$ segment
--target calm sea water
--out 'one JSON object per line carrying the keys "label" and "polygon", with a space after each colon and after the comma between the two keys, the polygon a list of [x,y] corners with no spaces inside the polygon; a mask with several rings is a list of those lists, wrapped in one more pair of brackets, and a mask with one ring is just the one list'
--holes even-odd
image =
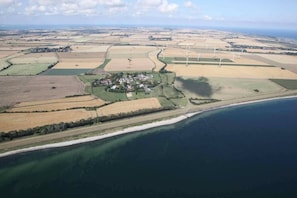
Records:
{"label": "calm sea water", "polygon": [[174,125],[125,135],[91,143],[64,148],[52,149],[16,155],[0,159],[0,187],[1,197],[11,198],[16,197],[29,198],[38,197],[135,197],[226,197],[297,197],[297,99],[282,100],[249,105],[204,113],[196,117]]}

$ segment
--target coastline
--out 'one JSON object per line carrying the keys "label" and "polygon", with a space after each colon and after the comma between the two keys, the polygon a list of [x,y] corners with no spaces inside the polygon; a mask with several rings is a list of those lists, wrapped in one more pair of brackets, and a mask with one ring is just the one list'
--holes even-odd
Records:
{"label": "coastline", "polygon": [[108,138],[125,134],[129,133],[142,131],[148,129],[169,125],[177,123],[194,116],[206,112],[211,111],[228,108],[238,106],[256,103],[272,101],[277,100],[286,99],[297,98],[297,95],[291,95],[287,96],[280,96],[269,98],[256,99],[256,100],[241,101],[233,103],[228,104],[224,104],[220,106],[214,105],[210,105],[210,107],[202,108],[193,112],[187,112],[183,114],[176,116],[176,117],[160,121],[153,121],[153,122],[126,128],[112,132],[88,137],[72,140],[53,143],[36,146],[32,146],[27,148],[17,149],[1,153],[0,152],[0,157],[4,157],[16,154],[34,151],[45,149],[54,148],[64,147],[79,144],[95,141]]}

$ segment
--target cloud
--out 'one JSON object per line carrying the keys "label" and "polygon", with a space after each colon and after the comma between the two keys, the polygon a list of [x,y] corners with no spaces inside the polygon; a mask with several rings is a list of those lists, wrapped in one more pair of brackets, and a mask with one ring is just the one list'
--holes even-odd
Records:
{"label": "cloud", "polygon": [[97,15],[102,14],[108,12],[121,12],[127,8],[127,5],[121,0],[65,0],[29,0],[29,4],[25,8],[25,15],[40,15],[44,14],[49,15],[87,15],[85,16],[93,15]]}
{"label": "cloud", "polygon": [[136,2],[136,6],[137,12],[138,14],[154,10],[156,10],[162,13],[170,13],[174,12],[178,10],[178,4],[172,3],[170,3],[166,0],[139,0]]}
{"label": "cloud", "polygon": [[214,19],[212,17],[208,15],[204,15],[203,18],[205,20],[210,21]]}
{"label": "cloud", "polygon": [[163,1],[162,2],[162,3],[159,7],[159,11],[163,12],[164,13],[171,12],[169,13],[174,12],[178,10],[178,5],[174,3],[169,3],[167,2],[169,1],[165,0]]}
{"label": "cloud", "polygon": [[184,3],[184,7],[189,8],[191,8],[196,9],[197,7],[198,6],[191,1],[187,1]]}
{"label": "cloud", "polygon": [[14,2],[15,4],[15,0],[0,0],[0,6],[8,6],[13,4]]}

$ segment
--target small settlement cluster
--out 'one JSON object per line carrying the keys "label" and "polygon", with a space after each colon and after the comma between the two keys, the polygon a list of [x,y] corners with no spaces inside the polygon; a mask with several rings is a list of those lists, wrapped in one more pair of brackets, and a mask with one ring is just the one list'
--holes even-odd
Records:
{"label": "small settlement cluster", "polygon": [[107,74],[105,78],[100,79],[96,79],[92,84],[93,87],[104,86],[106,86],[106,91],[121,92],[135,92],[144,91],[148,95],[151,91],[152,87],[156,86],[159,83],[154,81],[154,79],[153,74],[149,74],[145,72],[141,73],[124,73],[120,72],[122,73],[116,73],[108,75]]}

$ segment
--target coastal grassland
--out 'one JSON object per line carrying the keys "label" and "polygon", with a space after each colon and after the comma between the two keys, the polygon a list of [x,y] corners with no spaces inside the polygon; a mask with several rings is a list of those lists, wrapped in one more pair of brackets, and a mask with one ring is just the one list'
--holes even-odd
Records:
{"label": "coastal grassland", "polygon": [[185,94],[188,99],[193,98],[198,98],[203,99],[203,98],[223,100],[229,100],[233,99],[257,96],[274,93],[280,93],[285,91],[285,89],[278,85],[266,79],[254,79],[232,78],[210,77],[202,77],[188,78],[182,77],[184,78],[178,78],[175,82],[175,86]]}
{"label": "coastal grassland", "polygon": [[296,90],[297,88],[297,78],[296,80],[284,79],[269,79],[273,82],[287,89],[292,90]]}
{"label": "coastal grassland", "polygon": [[59,99],[49,100],[38,101],[28,102],[22,102],[13,106],[12,108],[6,110],[6,112],[48,112],[53,111],[64,110],[82,108],[96,108],[101,106],[105,104],[105,101],[92,97],[94,96],[87,95],[85,96],[79,96],[63,98]]}
{"label": "coastal grassland", "polygon": [[0,75],[4,76],[15,75],[36,75],[49,69],[50,66],[51,68],[51,64],[47,63],[31,63],[29,64],[21,64],[13,65],[6,69],[1,71],[0,74]]}

